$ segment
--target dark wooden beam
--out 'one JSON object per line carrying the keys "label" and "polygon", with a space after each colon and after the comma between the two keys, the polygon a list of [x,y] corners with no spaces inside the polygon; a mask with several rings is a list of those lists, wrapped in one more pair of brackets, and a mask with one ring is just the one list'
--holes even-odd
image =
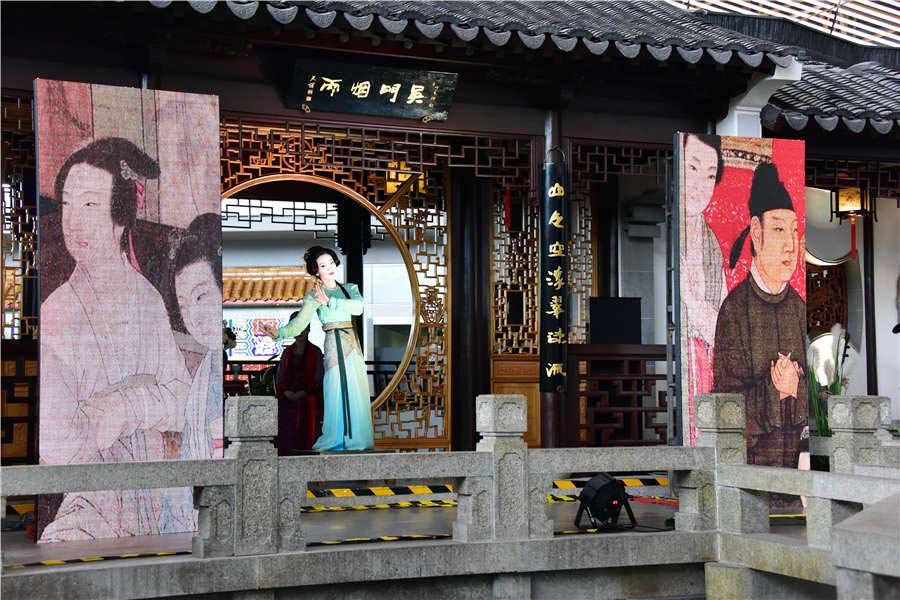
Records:
{"label": "dark wooden beam", "polygon": [[875,282],[874,235],[873,218],[863,218],[863,244],[864,264],[863,268],[864,280],[864,315],[865,337],[865,348],[867,368],[867,395],[878,395],[875,308],[875,300],[876,286]]}

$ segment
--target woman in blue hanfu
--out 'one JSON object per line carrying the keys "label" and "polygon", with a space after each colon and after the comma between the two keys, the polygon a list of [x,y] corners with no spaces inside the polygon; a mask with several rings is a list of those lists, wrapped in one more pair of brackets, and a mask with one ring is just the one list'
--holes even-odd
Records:
{"label": "woman in blue hanfu", "polygon": [[359,451],[368,450],[374,448],[369,385],[363,354],[352,321],[353,316],[362,314],[364,302],[357,285],[351,283],[341,284],[334,277],[341,261],[333,250],[318,245],[308,249],[304,256],[307,272],[317,277],[317,283],[304,299],[301,312],[285,326],[276,328],[268,323],[261,327],[263,333],[275,339],[291,338],[303,331],[316,314],[326,334],[324,353],[325,371],[323,385],[324,415],[321,435],[313,446],[313,450],[320,452]]}

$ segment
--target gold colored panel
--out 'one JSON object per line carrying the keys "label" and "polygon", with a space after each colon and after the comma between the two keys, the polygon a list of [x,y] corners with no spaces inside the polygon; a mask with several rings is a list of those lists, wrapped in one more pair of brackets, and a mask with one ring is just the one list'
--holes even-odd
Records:
{"label": "gold colored panel", "polygon": [[24,375],[27,377],[38,377],[38,360],[24,360]]}
{"label": "gold colored panel", "polygon": [[25,382],[15,382],[13,389],[13,398],[28,398],[30,394],[31,389],[29,383]]}
{"label": "gold colored panel", "polygon": [[3,418],[12,417],[28,417],[29,411],[29,404],[20,402],[12,403],[3,402]]}
{"label": "gold colored panel", "polygon": [[424,194],[415,191],[400,198],[385,210],[384,215],[394,226],[407,246],[418,278],[419,333],[412,364],[401,384],[386,402],[376,407],[374,413],[376,437],[393,438],[399,441],[409,437],[450,439],[449,422],[449,330],[448,326],[449,304],[448,264],[449,260],[449,232],[443,173],[427,172]]}
{"label": "gold colored panel", "polygon": [[3,360],[2,363],[2,377],[13,377],[17,376],[17,362],[13,360]]}
{"label": "gold colored panel", "polygon": [[493,357],[493,381],[521,381],[534,382],[539,381],[540,373],[540,367],[539,360],[531,357],[524,360],[517,360],[517,356],[502,355]]}
{"label": "gold colored panel", "polygon": [[493,355],[492,360],[492,393],[501,394],[521,394],[526,395],[528,430],[523,438],[530,447],[541,447],[541,426],[539,374],[540,364],[539,357],[527,355]]}
{"label": "gold colored panel", "polygon": [[12,425],[12,439],[2,442],[2,454],[4,459],[17,458],[28,458],[28,423],[16,423]]}

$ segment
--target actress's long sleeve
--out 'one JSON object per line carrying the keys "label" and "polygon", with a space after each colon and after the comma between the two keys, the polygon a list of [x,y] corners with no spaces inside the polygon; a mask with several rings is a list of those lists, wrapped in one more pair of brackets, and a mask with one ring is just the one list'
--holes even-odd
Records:
{"label": "actress's long sleeve", "polygon": [[277,328],[278,339],[292,338],[297,336],[300,333],[308,326],[316,311],[321,305],[315,298],[314,293],[310,292],[305,296],[300,313],[286,324],[285,326]]}
{"label": "actress's long sleeve", "polygon": [[348,290],[349,298],[344,297],[332,296],[329,299],[328,307],[333,310],[347,311],[351,315],[362,315],[364,307],[364,300],[356,284],[348,283],[344,287]]}

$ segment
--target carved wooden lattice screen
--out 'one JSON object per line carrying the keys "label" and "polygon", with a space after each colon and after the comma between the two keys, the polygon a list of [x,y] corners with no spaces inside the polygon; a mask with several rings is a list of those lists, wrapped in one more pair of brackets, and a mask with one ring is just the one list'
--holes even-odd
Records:
{"label": "carved wooden lattice screen", "polygon": [[848,324],[847,268],[845,264],[822,266],[807,263],[806,267],[807,303],[807,332],[811,339],[829,331],[834,323],[840,323],[846,329]]}
{"label": "carved wooden lattice screen", "polygon": [[4,95],[2,102],[2,216],[2,327],[2,380],[0,410],[2,421],[2,464],[36,463],[36,410],[38,365],[37,346],[38,320],[36,300],[37,288],[37,214],[32,185],[35,163],[30,99],[26,97],[9,97]]}
{"label": "carved wooden lattice screen", "polygon": [[831,159],[806,156],[806,186],[828,189],[836,187],[868,187],[872,193],[884,198],[896,198],[900,208],[900,161],[886,161],[838,159]]}
{"label": "carved wooden lattice screen", "polygon": [[[508,144],[503,155],[498,158],[505,168],[492,189],[491,221],[492,225],[491,278],[492,283],[493,339],[492,346],[494,354],[537,355],[539,351],[539,253],[540,209],[536,175],[540,168],[531,149],[535,147],[534,141],[523,141]],[[511,205],[517,206],[515,214],[522,216],[514,221],[507,217],[507,196]],[[521,306],[521,310],[512,311],[511,306]],[[514,296],[518,297],[514,303],[509,299]]]}
{"label": "carved wooden lattice screen", "polygon": [[27,291],[35,288],[37,280],[36,257],[36,229],[37,211],[33,194],[27,196],[25,192],[26,176],[33,176],[35,161],[30,98],[2,98],[2,190],[3,194],[2,215],[2,284],[3,296],[2,339],[37,339],[37,312]]}
{"label": "carved wooden lattice screen", "polygon": [[362,195],[378,208],[387,201],[386,183],[404,174],[419,174],[424,186],[415,185],[413,191],[389,207],[384,213],[406,242],[418,277],[421,326],[411,368],[392,395],[374,409],[377,447],[408,449],[422,448],[449,449],[451,344],[449,325],[449,208],[445,192],[449,168],[459,167],[473,169],[476,176],[496,180],[498,190],[508,183],[520,190],[530,191],[532,158],[528,139],[447,134],[397,128],[371,128],[353,125],[317,123],[302,121],[273,124],[226,118],[222,124],[222,185],[223,191],[260,177],[281,174],[308,174],[330,179]]}

